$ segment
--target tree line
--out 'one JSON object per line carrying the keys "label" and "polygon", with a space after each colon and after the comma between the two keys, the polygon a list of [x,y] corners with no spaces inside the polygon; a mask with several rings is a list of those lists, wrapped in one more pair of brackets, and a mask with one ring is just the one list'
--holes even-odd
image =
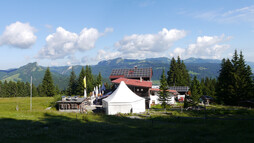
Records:
{"label": "tree line", "polygon": [[[90,66],[86,66],[86,68],[82,67],[82,68],[78,77],[78,79],[75,74],[75,73],[72,68],[72,71],[69,80],[68,87],[66,90],[60,91],[57,85],[54,85],[54,82],[49,68],[46,69],[46,70],[42,81],[43,82],[36,87],[33,83],[32,86],[32,95],[35,97],[51,97],[55,95],[61,94],[70,95],[68,96],[77,95],[84,95],[84,84],[83,80],[86,75],[87,94],[93,91],[95,86],[102,85],[102,77],[100,72],[96,78],[92,75],[92,71]],[[3,81],[5,82],[0,81],[0,97],[25,97],[30,96],[31,85],[32,84],[28,82],[16,81],[18,82],[8,81]]]}
{"label": "tree line", "polygon": [[[220,104],[231,105],[238,105],[242,101],[250,100],[254,100],[254,78],[250,66],[246,64],[244,57],[241,50],[239,56],[236,49],[232,59],[223,59],[221,64],[221,68],[219,76],[217,79],[207,78],[209,77],[203,78],[199,81],[195,75],[193,79],[191,79],[183,61],[178,55],[177,62],[173,57],[171,61],[169,70],[166,77],[164,70],[161,76],[160,83],[161,83],[160,88],[161,90],[159,99],[161,100],[163,105],[165,105],[168,96],[169,96],[167,92],[168,86],[189,86],[190,88],[189,96],[186,99],[190,100],[189,106],[197,105],[201,96],[206,95],[212,97],[214,101]],[[187,100],[184,101],[187,102]]]}
{"label": "tree line", "polygon": [[103,85],[102,84],[102,77],[100,71],[99,73],[97,77],[98,78],[94,78],[93,74],[92,76],[92,71],[90,66],[86,66],[86,68],[82,67],[82,68],[78,77],[77,78],[73,69],[70,75],[68,87],[66,93],[66,94],[70,96],[73,95],[84,95],[84,84],[83,80],[85,76],[86,78],[86,90],[88,94],[94,90],[94,87]]}

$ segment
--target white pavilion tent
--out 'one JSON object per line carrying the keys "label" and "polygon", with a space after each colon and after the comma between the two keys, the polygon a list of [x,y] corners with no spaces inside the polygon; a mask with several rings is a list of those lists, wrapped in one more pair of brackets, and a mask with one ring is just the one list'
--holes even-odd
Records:
{"label": "white pavilion tent", "polygon": [[105,109],[107,115],[113,115],[119,113],[138,113],[145,112],[145,99],[141,97],[140,97],[130,90],[127,86],[122,80],[121,82],[117,89],[108,97],[102,100],[102,104],[104,109]]}

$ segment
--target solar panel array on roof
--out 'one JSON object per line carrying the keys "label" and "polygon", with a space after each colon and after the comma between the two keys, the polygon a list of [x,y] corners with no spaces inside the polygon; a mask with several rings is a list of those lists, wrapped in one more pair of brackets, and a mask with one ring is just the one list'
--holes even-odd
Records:
{"label": "solar panel array on roof", "polygon": [[172,86],[168,88],[171,90],[176,90],[178,92],[188,92],[189,88],[188,86]]}
{"label": "solar panel array on roof", "polygon": [[111,75],[111,76],[115,76],[124,75],[124,77],[129,78],[144,77],[151,77],[152,73],[150,72],[152,72],[151,68],[136,68],[132,69],[113,69]]}

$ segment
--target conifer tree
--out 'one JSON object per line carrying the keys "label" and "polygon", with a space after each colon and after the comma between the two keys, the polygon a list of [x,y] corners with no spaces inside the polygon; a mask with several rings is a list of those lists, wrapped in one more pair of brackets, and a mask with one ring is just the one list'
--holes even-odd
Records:
{"label": "conifer tree", "polygon": [[2,82],[0,80],[0,97],[3,97],[2,92]]}
{"label": "conifer tree", "polygon": [[167,82],[169,86],[175,86],[176,82],[177,68],[176,62],[174,58],[174,56],[171,60],[170,67],[169,71],[167,72],[168,76]]}
{"label": "conifer tree", "polygon": [[82,67],[82,68],[79,75],[78,79],[77,94],[80,95],[84,95],[84,84],[83,80],[86,74],[85,71],[84,67]]}
{"label": "conifer tree", "polygon": [[17,84],[18,95],[16,96],[21,97],[25,95],[25,86],[24,82],[18,81]]}
{"label": "conifer tree", "polygon": [[168,89],[167,82],[164,69],[163,70],[160,80],[160,88],[159,97],[159,101],[161,101],[161,106],[165,109],[167,104],[169,95],[167,89]]}
{"label": "conifer tree", "polygon": [[53,96],[55,95],[55,91],[54,91],[55,89],[53,81],[50,70],[49,69],[48,67],[45,72],[45,73],[42,83],[42,93],[43,91],[42,95],[45,96]]}
{"label": "conifer tree", "polygon": [[190,84],[190,76],[186,67],[182,59],[181,66],[183,75],[183,79],[182,86],[189,86]]}
{"label": "conifer tree", "polygon": [[220,103],[229,104],[233,98],[233,94],[234,90],[232,78],[233,78],[233,66],[229,59],[225,60],[224,58],[222,61],[221,67],[220,74],[218,78],[218,81],[216,89],[217,95],[217,97]]}
{"label": "conifer tree", "polygon": [[75,72],[74,71],[72,67],[72,72],[71,72],[68,86],[67,92],[69,96],[76,95],[77,88],[77,84]]}
{"label": "conifer tree", "polygon": [[61,93],[59,88],[57,84],[55,87],[55,94],[58,95]]}
{"label": "conifer tree", "polygon": [[179,55],[176,62],[174,58],[174,56],[171,61],[170,68],[167,74],[168,74],[168,77],[167,82],[169,86],[189,86],[190,82],[190,79],[189,74],[183,61],[182,62],[180,58]]}
{"label": "conifer tree", "polygon": [[102,85],[102,77],[100,71],[98,77],[97,75],[96,84],[98,85]]}
{"label": "conifer tree", "polygon": [[196,106],[199,102],[199,100],[202,95],[202,91],[199,81],[198,81],[196,76],[194,76],[194,78],[191,83],[191,89],[190,87],[191,91],[191,97],[190,95],[191,100],[191,104],[192,106]]}
{"label": "conifer tree", "polygon": [[222,64],[219,77],[218,78],[218,83],[216,89],[217,94],[218,98],[222,103],[230,105],[239,105],[237,104],[241,101],[252,99],[253,99],[253,79],[251,78],[252,74],[252,72],[250,68],[245,62],[242,52],[238,55],[237,50],[235,50],[233,57],[231,61],[229,60],[225,61],[225,58],[222,62]]}
{"label": "conifer tree", "polygon": [[87,92],[88,94],[93,91],[95,83],[94,85],[94,81],[92,73],[91,67],[87,65],[85,71],[86,75],[86,79],[87,81],[86,80],[87,88]]}
{"label": "conifer tree", "polygon": [[29,82],[26,82],[25,85],[25,93],[24,97],[29,97],[30,95],[30,91],[31,87]]}
{"label": "conifer tree", "polygon": [[10,96],[11,97],[17,97],[17,84],[15,82],[11,81],[9,81],[8,86],[8,92]]}
{"label": "conifer tree", "polygon": [[3,97],[9,97],[8,90],[8,83],[5,79],[3,86],[2,90],[3,88]]}
{"label": "conifer tree", "polygon": [[44,96],[43,91],[42,84],[39,84],[37,88],[38,96],[40,97]]}
{"label": "conifer tree", "polygon": [[38,93],[36,86],[33,84],[32,85],[32,96],[34,97],[38,97],[39,96]]}

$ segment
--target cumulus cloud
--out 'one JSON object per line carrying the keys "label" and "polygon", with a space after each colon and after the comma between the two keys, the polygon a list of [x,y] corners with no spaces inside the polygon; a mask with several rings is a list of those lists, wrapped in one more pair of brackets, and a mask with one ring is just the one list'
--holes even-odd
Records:
{"label": "cumulus cloud", "polygon": [[97,60],[101,61],[102,60],[115,59],[113,58],[121,57],[122,56],[121,52],[117,51],[107,51],[102,49],[98,51],[97,54]]}
{"label": "cumulus cloud", "polygon": [[171,54],[171,57],[176,56],[184,57],[183,56],[186,50],[182,48],[178,48],[180,47],[176,48],[175,47],[173,54]]}
{"label": "cumulus cloud", "polygon": [[25,49],[29,48],[35,43],[37,38],[34,33],[36,32],[36,29],[33,27],[28,23],[22,23],[18,21],[15,23],[13,23],[7,26],[6,27],[3,33],[0,37],[0,46],[5,45],[17,48]]}
{"label": "cumulus cloud", "polygon": [[146,51],[157,52],[161,52],[164,50],[166,50],[172,46],[174,42],[186,36],[186,32],[184,30],[180,30],[174,29],[168,30],[165,28],[163,28],[162,31],[161,31],[156,34],[143,34],[137,35],[139,34],[134,34],[130,36],[126,36],[121,40],[117,42],[116,42],[115,46],[119,48],[118,50],[124,52],[133,52],[142,51],[140,52]]}
{"label": "cumulus cloud", "polygon": [[100,33],[97,29],[93,28],[85,28],[78,34],[68,31],[61,27],[58,27],[55,33],[48,35],[46,39],[46,44],[39,52],[37,58],[38,58],[59,59],[64,58],[69,55],[73,54],[78,51],[86,51],[91,49],[95,47],[95,43],[99,37],[103,36],[106,33]]}
{"label": "cumulus cloud", "polygon": [[224,51],[230,47],[229,45],[222,43],[230,39],[232,38],[230,37],[226,37],[223,35],[219,36],[207,36],[197,37],[196,43],[190,44],[189,44],[187,49],[180,48],[176,48],[174,51],[174,55],[177,56],[181,56],[185,58],[191,57],[208,58],[219,59],[221,55]]}
{"label": "cumulus cloud", "polygon": [[173,29],[169,30],[165,28],[162,29],[162,30],[155,34],[135,34],[128,36],[123,37],[123,39],[115,43],[116,52],[115,50],[114,52],[110,51],[102,50],[98,51],[98,53],[97,58],[101,60],[104,59],[109,59],[117,57],[130,58],[141,58],[154,57],[161,56],[166,53],[164,52],[166,51],[172,47],[173,43],[180,39],[184,38],[186,36],[187,32],[183,30]]}

